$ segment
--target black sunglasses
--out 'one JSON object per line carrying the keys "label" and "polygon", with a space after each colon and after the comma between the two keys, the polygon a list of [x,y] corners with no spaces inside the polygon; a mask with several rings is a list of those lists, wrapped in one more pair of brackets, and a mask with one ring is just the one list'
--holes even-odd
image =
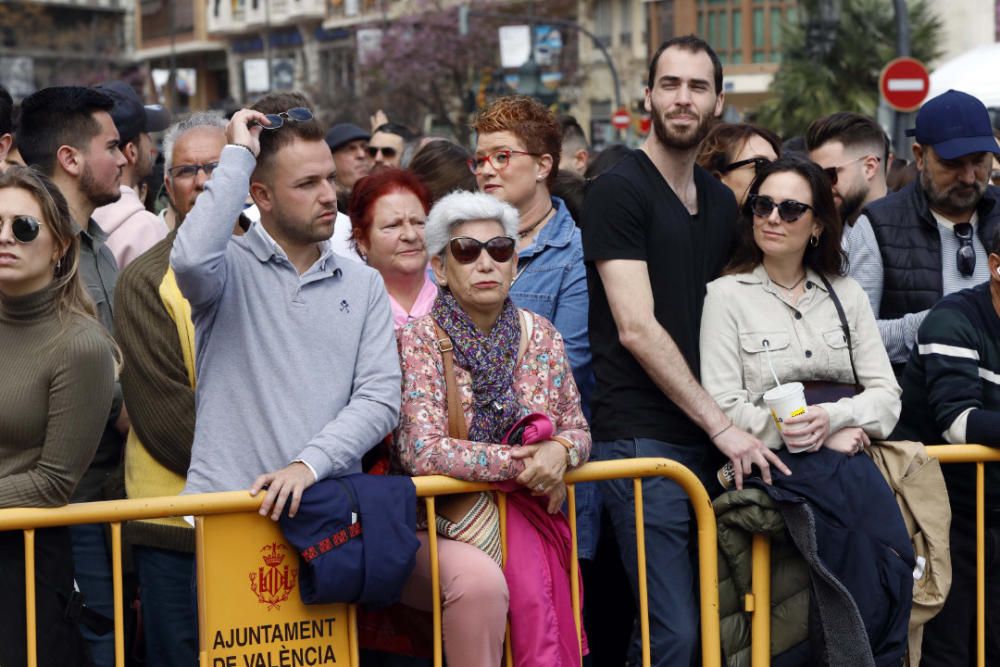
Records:
{"label": "black sunglasses", "polygon": [[498,236],[484,242],[474,238],[462,236],[452,238],[449,243],[452,256],[461,264],[468,264],[477,260],[484,248],[492,259],[498,262],[508,262],[512,257],[515,250],[515,239],[505,236]]}
{"label": "black sunglasses", "polygon": [[173,166],[168,171],[172,178],[181,180],[186,179],[195,178],[200,170],[205,172],[206,177],[211,177],[212,173],[218,166],[218,160],[212,162],[197,164],[188,164]]}
{"label": "black sunglasses", "polygon": [[258,125],[267,130],[276,130],[283,126],[286,120],[298,122],[308,121],[313,119],[313,115],[311,111],[304,107],[296,107],[283,112],[265,115],[270,124],[264,125],[257,121],[252,121],[250,126]]}
{"label": "black sunglasses", "polygon": [[956,252],[956,260],[957,266],[960,272],[964,277],[971,277],[975,271],[976,265],[976,257],[975,250],[973,246],[973,238],[974,230],[971,223],[959,223],[954,225],[953,231],[960,244]]}
{"label": "black sunglasses", "polygon": [[367,150],[370,157],[375,158],[380,151],[384,157],[389,159],[394,158],[397,154],[397,150],[392,147],[379,147],[368,145]]}
{"label": "black sunglasses", "polygon": [[812,206],[795,200],[785,200],[777,204],[770,196],[755,194],[748,198],[749,207],[754,215],[765,218],[769,217],[774,209],[777,208],[779,217],[782,221],[789,223],[795,222],[809,210],[814,210]]}
{"label": "black sunglasses", "polygon": [[[41,223],[36,218],[26,215],[17,215],[10,219],[11,229],[14,239],[18,242],[24,244],[33,242],[38,236]],[[4,222],[0,219],[0,232],[2,232]]]}
{"label": "black sunglasses", "polygon": [[729,164],[722,168],[721,173],[727,173],[745,166],[753,164],[755,173],[759,173],[763,168],[771,164],[771,160],[763,157],[754,157]]}

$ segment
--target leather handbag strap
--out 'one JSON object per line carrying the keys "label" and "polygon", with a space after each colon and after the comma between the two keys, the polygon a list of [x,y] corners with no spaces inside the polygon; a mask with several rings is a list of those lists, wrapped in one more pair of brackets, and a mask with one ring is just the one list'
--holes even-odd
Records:
{"label": "leather handbag strap", "polygon": [[819,275],[833,302],[838,314],[847,345],[855,385],[860,389],[863,389],[858,379],[853,356],[853,349],[851,335],[847,318],[841,302],[832,285],[825,275],[821,273]]}
{"label": "leather handbag strap", "polygon": [[461,404],[454,369],[453,343],[445,331],[435,321],[434,325],[437,337],[436,344],[442,356],[445,378],[448,410],[449,432],[449,437],[468,440],[468,425]]}

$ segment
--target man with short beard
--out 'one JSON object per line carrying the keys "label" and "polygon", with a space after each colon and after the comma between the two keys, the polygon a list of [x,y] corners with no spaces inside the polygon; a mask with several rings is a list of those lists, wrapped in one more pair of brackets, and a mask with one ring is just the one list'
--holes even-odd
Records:
{"label": "man with short beard", "polygon": [[[678,461],[705,479],[710,479],[712,444],[735,465],[737,487],[742,487],[742,473],[757,464],[765,481],[770,482],[770,465],[789,471],[760,440],[734,426],[699,383],[699,335],[706,284],[721,273],[738,235],[738,210],[732,191],[695,163],[699,143],[723,109],[722,66],[711,46],[695,36],[667,40],[652,57],[645,97],[646,110],[652,114],[654,134],[591,184],[584,207],[582,234],[590,297],[589,329],[596,384],[592,406],[593,457],[602,460],[660,456]],[[643,480],[643,498],[652,510],[644,515],[648,562],[661,564],[647,569],[652,666],[692,665],[698,634],[697,604],[689,551],[689,507],[686,494],[678,485],[661,478]],[[632,480],[610,480],[600,485],[634,595],[639,596]],[[639,664],[639,640],[634,636],[628,664]]]}
{"label": "man with short beard", "polygon": [[[878,254],[876,241],[868,218],[861,215],[861,208],[887,195],[886,174],[889,157],[889,141],[884,131],[876,121],[864,115],[852,112],[839,112],[816,120],[809,127],[805,137],[810,159],[819,165],[830,178],[836,204],[844,224],[842,244],[849,263],[849,274],[855,277],[859,272],[863,275],[873,254]],[[878,309],[877,301],[871,301],[872,309]]]}
{"label": "man with short beard", "polygon": [[[110,113],[114,105],[113,100],[97,90],[80,87],[54,87],[41,90],[23,99],[17,141],[24,162],[38,169],[54,181],[68,202],[70,212],[80,231],[79,273],[97,309],[98,319],[113,334],[113,296],[117,278],[117,264],[106,244],[107,236],[91,217],[95,208],[117,201],[121,195],[119,187],[126,160],[119,147],[120,137]],[[71,527],[77,583],[89,608],[110,619],[114,610],[111,558],[106,544],[103,524],[91,524]],[[128,417],[123,405],[120,384],[116,381],[111,413],[94,458],[71,498],[71,503],[106,499],[105,487],[121,464],[124,435],[129,429]],[[89,644],[94,662],[99,667],[114,665],[114,633],[99,634],[85,627],[83,633]]]}
{"label": "man with short beard", "polygon": [[869,294],[884,343],[898,375],[902,372],[919,327],[930,308],[945,295],[980,284],[989,278],[984,240],[1000,225],[1000,189],[988,184],[993,155],[999,152],[986,107],[977,99],[965,93],[951,90],[927,102],[917,114],[916,127],[906,132],[917,139],[912,148],[920,179],[903,189],[866,206],[857,224],[868,218],[878,247],[863,257],[850,257],[860,265],[850,273]]}

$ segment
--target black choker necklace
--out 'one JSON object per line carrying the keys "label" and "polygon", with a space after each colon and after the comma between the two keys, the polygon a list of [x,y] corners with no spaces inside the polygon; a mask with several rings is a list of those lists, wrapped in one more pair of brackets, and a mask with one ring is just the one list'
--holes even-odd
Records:
{"label": "black choker necklace", "polygon": [[522,239],[531,234],[541,223],[547,219],[549,215],[553,212],[554,206],[550,205],[550,207],[548,210],[540,219],[524,230],[518,232],[518,237]]}

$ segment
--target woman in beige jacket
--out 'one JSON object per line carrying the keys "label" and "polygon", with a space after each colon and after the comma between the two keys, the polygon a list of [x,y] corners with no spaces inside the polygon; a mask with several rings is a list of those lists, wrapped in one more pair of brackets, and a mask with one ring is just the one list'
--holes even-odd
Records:
{"label": "woman in beige jacket", "polygon": [[[829,181],[816,165],[801,158],[785,157],[764,168],[751,187],[745,210],[748,218],[743,240],[726,275],[708,284],[701,329],[701,378],[704,386],[736,425],[761,439],[771,448],[780,450],[783,441],[763,401],[763,393],[775,386],[767,360],[768,355],[780,382],[821,381],[863,385],[864,390],[853,397],[810,405],[805,415],[785,421],[785,437],[797,439],[797,447],[829,448],[852,456],[873,440],[889,436],[900,414],[900,390],[883,346],[869,302],[861,287],[844,273],[840,242],[842,226],[834,205]],[[841,303],[849,326],[852,347],[850,351],[830,290],[831,286]]]}
{"label": "woman in beige jacket", "polygon": [[[787,664],[818,664],[832,644],[845,641],[867,656],[836,664],[898,664],[906,649],[906,634],[912,599],[914,556],[905,525],[890,489],[870,458],[856,455],[873,440],[888,437],[900,413],[900,392],[867,298],[857,283],[843,275],[844,263],[840,248],[841,225],[833,200],[830,183],[818,166],[800,157],[784,157],[763,168],[749,190],[744,239],[727,274],[708,285],[701,328],[701,377],[704,386],[736,426],[762,439],[792,471],[790,476],[772,470],[773,487],[750,481],[778,503],[794,542],[810,566],[815,604],[826,610],[809,619],[807,637],[789,652],[806,651]],[[808,394],[806,413],[783,421],[783,433],[798,454],[784,448],[777,427],[763,401],[763,393],[775,385],[766,356],[781,382],[825,382],[826,397]],[[819,583],[832,576],[851,597],[823,598]],[[797,621],[777,615],[775,637]],[[842,326],[835,298],[841,302],[847,329]],[[853,619],[842,624],[833,617]],[[843,627],[853,628],[849,639]]]}

